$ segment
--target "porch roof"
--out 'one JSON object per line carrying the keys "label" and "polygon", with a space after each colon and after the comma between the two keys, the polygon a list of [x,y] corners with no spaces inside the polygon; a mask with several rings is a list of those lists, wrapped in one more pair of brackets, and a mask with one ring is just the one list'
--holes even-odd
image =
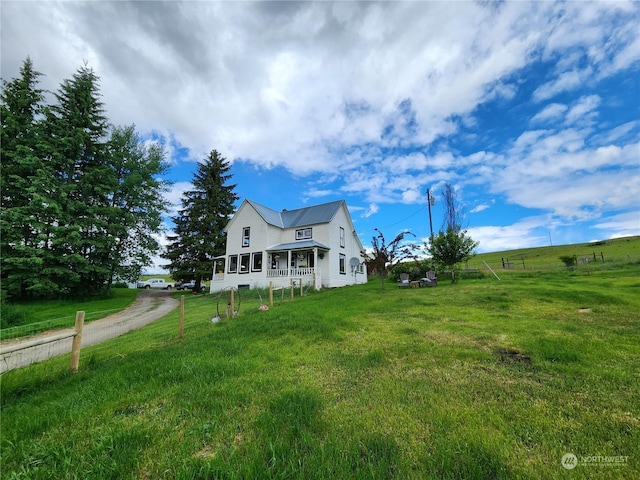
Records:
{"label": "porch roof", "polygon": [[325,250],[331,250],[328,246],[314,240],[305,240],[296,242],[277,244],[266,249],[270,252],[272,251],[293,250],[307,249],[312,248],[317,248]]}

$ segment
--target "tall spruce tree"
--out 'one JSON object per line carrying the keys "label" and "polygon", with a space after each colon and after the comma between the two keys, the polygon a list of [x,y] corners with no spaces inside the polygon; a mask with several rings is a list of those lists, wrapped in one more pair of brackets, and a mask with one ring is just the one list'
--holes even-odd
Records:
{"label": "tall spruce tree", "polygon": [[59,187],[55,194],[55,200],[61,206],[60,214],[51,239],[51,246],[56,262],[51,264],[47,272],[55,283],[59,285],[61,293],[87,294],[99,290],[108,278],[109,270],[103,263],[108,244],[107,230],[109,199],[108,195],[115,181],[107,153],[108,121],[104,114],[104,106],[100,100],[99,79],[90,67],[83,66],[69,79],[64,80],[55,96],[57,103],[47,110],[46,133],[50,145],[46,160],[53,167]]}
{"label": "tall spruce tree", "polygon": [[38,88],[40,73],[35,70],[31,59],[27,57],[20,70],[20,76],[8,82],[3,80],[0,109],[1,128],[0,133],[0,155],[2,159],[0,170],[1,207],[0,212],[0,251],[2,258],[0,265],[0,274],[3,292],[11,296],[33,296],[48,291],[50,286],[43,282],[41,275],[44,261],[41,246],[43,241],[42,226],[48,211],[56,206],[46,202],[38,192],[39,177],[43,169],[41,123],[43,108],[43,90]]}
{"label": "tall spruce tree", "polygon": [[162,230],[161,216],[168,204],[163,199],[167,183],[159,178],[168,168],[161,145],[145,146],[136,133],[133,126],[113,128],[109,137],[108,124],[100,98],[97,76],[86,66],[79,69],[71,79],[63,82],[55,96],[56,104],[44,106],[43,91],[37,88],[39,74],[27,57],[17,79],[3,83],[1,109],[2,129],[1,146],[2,164],[0,169],[2,204],[0,219],[1,265],[0,275],[2,292],[13,298],[48,297],[94,293],[110,287],[113,277],[134,279],[159,247],[154,235]]}
{"label": "tall spruce tree", "polygon": [[184,193],[181,202],[181,208],[176,216],[171,218],[175,224],[174,235],[168,237],[170,243],[162,257],[170,261],[168,268],[174,279],[178,281],[188,281],[192,279],[196,281],[195,290],[199,291],[202,281],[211,279],[214,258],[225,253],[225,238],[224,229],[235,208],[234,204],[240,198],[234,193],[235,185],[225,184],[233,177],[228,173],[231,166],[216,150],[212,150],[204,162],[200,163],[193,178],[193,189]]}

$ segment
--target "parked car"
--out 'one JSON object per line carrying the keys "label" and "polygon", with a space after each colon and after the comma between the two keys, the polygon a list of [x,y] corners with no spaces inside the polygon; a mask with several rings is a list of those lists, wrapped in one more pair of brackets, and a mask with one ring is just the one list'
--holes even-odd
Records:
{"label": "parked car", "polygon": [[175,283],[167,282],[163,279],[154,278],[143,281],[137,282],[137,288],[149,289],[153,288],[154,289],[165,289],[170,290],[175,287]]}
{"label": "parked car", "polygon": [[[186,282],[176,286],[177,291],[178,290],[194,290],[195,288],[195,281],[189,281],[191,282]],[[203,283],[202,285],[201,283],[200,290],[203,291],[207,288],[206,287]]]}

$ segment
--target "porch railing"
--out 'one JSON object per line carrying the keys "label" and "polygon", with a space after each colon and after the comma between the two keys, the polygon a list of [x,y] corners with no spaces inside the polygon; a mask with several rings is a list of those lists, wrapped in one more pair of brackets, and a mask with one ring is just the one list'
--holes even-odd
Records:
{"label": "porch railing", "polygon": [[267,278],[280,277],[307,277],[312,276],[316,273],[316,269],[313,267],[301,267],[297,268],[291,268],[269,269],[267,271]]}

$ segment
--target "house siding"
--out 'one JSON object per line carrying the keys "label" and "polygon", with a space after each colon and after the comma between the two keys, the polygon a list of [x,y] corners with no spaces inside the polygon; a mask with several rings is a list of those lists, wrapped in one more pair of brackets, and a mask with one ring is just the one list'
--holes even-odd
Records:
{"label": "house siding", "polygon": [[[330,288],[366,282],[366,274],[359,274],[354,276],[349,265],[349,260],[353,257],[358,257],[362,263],[361,244],[354,230],[353,225],[345,203],[341,202],[330,222],[307,225],[299,225],[289,228],[282,228],[269,224],[250,202],[245,200],[227,226],[227,243],[223,278],[211,282],[211,291],[214,292],[223,288],[247,285],[251,288],[266,288],[271,281],[276,286],[288,286],[291,277],[268,277],[267,272],[271,267],[270,254],[266,251],[278,245],[289,244],[291,255],[297,255],[296,244],[305,245],[304,240],[296,240],[296,231],[301,228],[312,228],[312,241],[328,247],[328,251],[321,250],[324,258],[315,257],[316,262],[314,266],[319,286],[326,288]],[[254,253],[262,253],[262,269],[258,272],[252,271]],[[229,273],[229,256],[238,255],[238,272]],[[240,274],[240,257],[249,254],[249,270]],[[278,268],[285,269],[290,268],[284,250],[278,262]],[[243,246],[243,229],[250,227],[250,240],[248,246]],[[345,254],[346,274],[340,274],[339,269],[340,254]],[[345,229],[345,244],[343,248],[340,244],[340,227]],[[306,255],[301,262],[303,266],[308,266]],[[271,211],[270,222],[277,213]],[[313,249],[307,247],[303,251],[311,253]],[[300,267],[297,258],[293,263]],[[261,206],[263,214],[267,208]],[[311,278],[302,281],[312,282]],[[334,209],[338,204],[332,204]]]}

